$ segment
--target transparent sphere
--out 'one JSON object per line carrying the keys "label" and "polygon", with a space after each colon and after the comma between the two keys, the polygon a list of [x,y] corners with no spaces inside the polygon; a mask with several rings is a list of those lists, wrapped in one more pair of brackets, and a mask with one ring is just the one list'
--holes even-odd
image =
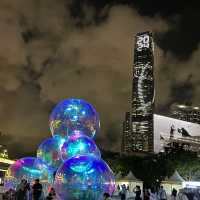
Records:
{"label": "transparent sphere", "polygon": [[54,185],[57,194],[60,200],[74,200],[87,199],[98,200],[102,199],[104,191],[109,193],[109,195],[113,193],[115,189],[115,185],[114,176],[112,171],[109,167],[103,160],[93,156],[89,155],[79,155],[66,160],[63,164],[58,170],[56,174]]}
{"label": "transparent sphere", "polygon": [[62,161],[61,152],[61,148],[63,144],[65,141],[66,140],[58,136],[52,138],[48,138],[41,143],[38,148],[37,153],[37,157],[41,159],[42,161],[46,163],[49,168],[49,170],[53,172],[57,170],[57,168],[61,165]]}
{"label": "transparent sphere", "polygon": [[100,158],[101,156],[100,152],[94,141],[89,137],[85,135],[79,134],[73,134],[73,135],[69,137],[69,138],[63,145],[61,149],[62,159],[65,160],[70,158],[71,157],[79,155],[83,155],[90,154],[94,156],[96,156]]}
{"label": "transparent sphere", "polygon": [[80,99],[67,99],[58,103],[51,113],[49,121],[50,121],[50,128],[53,135],[60,135],[64,137],[66,137],[70,136],[73,130],[78,130],[83,132],[90,137],[94,137],[94,135],[98,132],[100,127],[99,116],[98,114],[92,105],[85,101]]}
{"label": "transparent sphere", "polygon": [[51,185],[51,182],[48,171],[48,168],[44,162],[40,159],[33,157],[24,157],[26,158],[22,158],[16,161],[11,165],[9,167],[6,173],[4,183],[5,190],[9,190],[10,188],[15,190],[17,186],[21,181],[23,179],[27,180],[29,184],[30,183],[32,185],[35,179],[39,178],[41,183],[42,183],[44,191],[44,193],[47,193],[48,189]]}

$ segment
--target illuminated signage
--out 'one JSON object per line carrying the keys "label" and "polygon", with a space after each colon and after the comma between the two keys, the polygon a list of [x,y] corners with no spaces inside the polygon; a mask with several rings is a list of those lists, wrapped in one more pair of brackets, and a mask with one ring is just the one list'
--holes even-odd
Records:
{"label": "illuminated signage", "polygon": [[146,34],[144,35],[137,36],[137,44],[136,42],[137,46],[137,51],[142,51],[143,48],[149,48],[150,46],[150,39],[149,35]]}

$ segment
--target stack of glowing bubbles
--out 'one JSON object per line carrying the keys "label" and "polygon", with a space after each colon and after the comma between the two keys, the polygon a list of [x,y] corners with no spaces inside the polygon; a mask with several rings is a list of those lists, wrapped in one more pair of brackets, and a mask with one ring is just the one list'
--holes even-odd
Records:
{"label": "stack of glowing bubbles", "polygon": [[49,186],[49,182],[48,177],[49,179],[48,173],[48,169],[45,163],[41,160],[37,158],[33,157],[24,157],[26,158],[22,158],[16,161],[11,165],[9,167],[6,173],[4,184],[5,189],[8,190],[11,188],[14,189],[16,189],[17,185],[21,182],[22,179],[28,180],[27,181],[32,184],[33,183],[35,179],[39,178],[44,187],[44,191]]}
{"label": "stack of glowing bubbles", "polygon": [[99,120],[99,116],[98,114],[92,105],[85,101],[80,99],[68,99],[62,101],[58,103],[52,112],[50,116],[50,130],[51,128],[52,135],[60,135],[64,137],[69,137],[72,133],[72,131],[76,130],[82,131],[82,132],[90,137],[94,137],[95,134],[99,131],[100,125]]}
{"label": "stack of glowing bubbles", "polygon": [[68,99],[60,102],[53,111],[50,116],[50,126],[53,136],[60,135],[68,140],[63,145],[61,149],[62,154],[62,158],[64,162],[58,169],[55,178],[54,184],[58,198],[61,200],[78,200],[83,199],[99,200],[103,198],[103,193],[108,192],[106,193],[112,194],[115,189],[114,177],[112,171],[108,166],[101,158],[100,152],[94,141],[92,139],[99,130],[99,118],[98,114],[92,106],[84,100],[74,99]]}
{"label": "stack of glowing bubbles", "polygon": [[112,194],[115,189],[115,183],[113,173],[107,164],[101,158],[100,152],[93,139],[93,138],[97,132],[98,134],[100,126],[98,114],[92,105],[85,101],[80,99],[69,99],[59,102],[53,110],[50,116],[50,129],[53,137],[45,139],[39,146],[37,152],[37,158],[29,157],[20,159],[10,166],[6,174],[5,183],[5,189],[8,190],[10,188],[16,189],[17,185],[24,179],[31,183],[35,180],[39,178],[43,186],[45,195],[50,186],[54,186],[56,191],[57,197],[61,200],[84,200],[88,199],[93,200],[101,200],[105,192]]}

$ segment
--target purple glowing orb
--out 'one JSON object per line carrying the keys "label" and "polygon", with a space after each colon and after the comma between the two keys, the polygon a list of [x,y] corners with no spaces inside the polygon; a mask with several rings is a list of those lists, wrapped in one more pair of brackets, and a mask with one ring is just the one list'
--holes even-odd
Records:
{"label": "purple glowing orb", "polygon": [[110,194],[114,193],[115,187],[115,183],[114,176],[112,171],[109,167],[103,160],[93,156],[87,155],[76,156],[69,159],[65,161],[57,171],[54,184],[57,194],[61,200],[74,200],[87,199],[98,200],[102,198],[104,192],[108,192]]}

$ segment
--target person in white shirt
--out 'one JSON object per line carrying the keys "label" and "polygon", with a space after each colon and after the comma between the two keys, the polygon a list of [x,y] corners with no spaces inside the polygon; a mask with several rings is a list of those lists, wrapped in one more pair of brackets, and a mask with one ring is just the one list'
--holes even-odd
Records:
{"label": "person in white shirt", "polygon": [[158,196],[160,200],[167,200],[167,196],[166,192],[163,187],[164,186],[161,186],[159,192],[158,191]]}
{"label": "person in white shirt", "polygon": [[153,200],[158,200],[158,197],[154,189],[152,188],[150,191],[150,198],[148,199]]}

